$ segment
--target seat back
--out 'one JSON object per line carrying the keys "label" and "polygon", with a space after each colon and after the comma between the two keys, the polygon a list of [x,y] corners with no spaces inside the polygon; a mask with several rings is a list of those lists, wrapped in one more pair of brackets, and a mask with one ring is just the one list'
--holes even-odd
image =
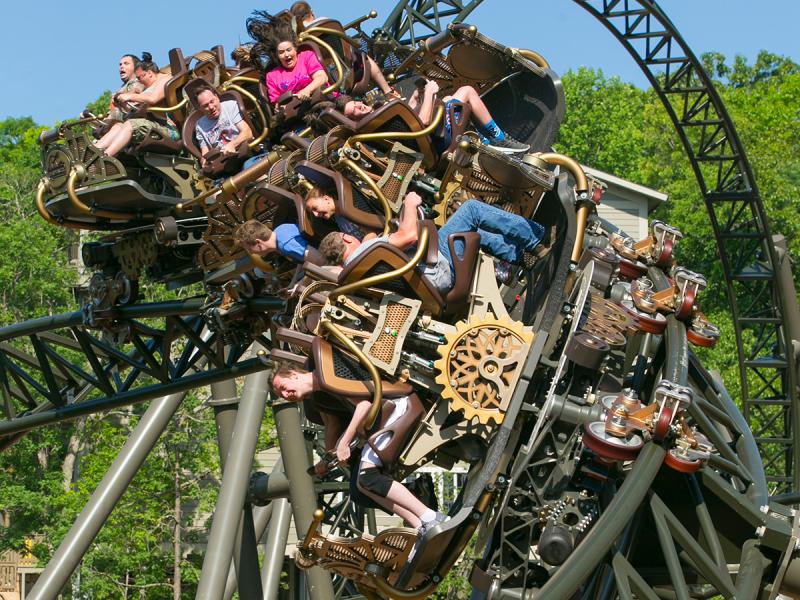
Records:
{"label": "seat back", "polygon": [[[371,77],[366,55],[342,38],[348,37],[341,22],[330,18],[321,18],[315,20],[310,27],[304,30],[308,34],[314,35],[330,46],[338,55],[344,67],[349,67],[350,71],[344,82],[344,88],[347,93],[354,95],[362,95],[372,87]],[[340,35],[314,30],[318,28],[335,30]],[[332,77],[336,74],[329,72]]]}
{"label": "seat back", "polygon": [[[480,248],[480,235],[476,232],[461,232],[452,234],[448,238],[448,244],[454,267],[454,284],[446,297],[446,312],[451,315],[461,311],[469,300],[470,291]],[[457,249],[464,249],[460,256],[457,252]]]}
{"label": "seat back", "polygon": [[[420,422],[426,411],[420,399],[416,393],[408,395],[408,405],[404,414],[390,425],[384,425],[391,416],[391,412],[395,407],[395,402],[387,399],[382,408],[382,422],[380,428],[369,436],[368,443],[376,453],[384,465],[391,465],[401,453],[409,437],[413,433]],[[376,448],[376,441],[382,434],[388,434],[390,438],[387,445],[382,449]]]}
{"label": "seat back", "polygon": [[444,127],[444,123],[449,120],[451,127],[451,135],[450,142],[447,147],[442,150],[442,157],[454,150],[458,143],[458,139],[469,127],[472,111],[470,105],[459,101],[455,101],[447,104],[445,117],[443,121],[442,128]]}
{"label": "seat back", "polygon": [[[315,372],[322,391],[332,394],[358,400],[371,399],[373,390],[370,375],[355,358],[318,336],[312,341],[312,356],[316,367]],[[382,381],[383,396],[387,398],[406,396],[414,392],[412,387],[409,383]]]}
{"label": "seat back", "polygon": [[380,206],[365,195],[348,179],[338,172],[308,161],[299,161],[294,167],[294,171],[321,188],[333,194],[336,207],[336,213],[359,226],[369,230],[383,230],[384,224],[383,212]]}
{"label": "seat back", "polygon": [[[195,134],[196,124],[203,115],[201,109],[195,109],[183,123],[182,132],[182,141],[184,149],[200,161],[202,155]],[[214,161],[220,163],[208,170],[204,169],[204,174],[210,177],[218,177],[225,174],[233,174],[239,171],[245,159],[252,155],[252,151],[245,143],[239,153],[227,161]],[[220,94],[220,102],[235,101],[238,106],[244,120],[255,134],[256,131],[246,109],[244,100],[238,92],[230,90]],[[206,80],[195,79],[186,86],[185,93],[190,94]]]}
{"label": "seat back", "polygon": [[[369,277],[390,272],[400,268],[408,263],[408,256],[397,248],[386,242],[379,242],[374,244],[366,251],[359,255],[345,266],[340,274],[339,281],[340,285],[361,281]],[[435,286],[422,274],[416,268],[408,271],[401,276],[381,283],[372,287],[394,292],[407,297],[419,299],[422,303],[421,307],[423,311],[429,311],[436,316],[442,312],[444,301]]]}
{"label": "seat back", "polygon": [[[165,107],[169,107],[177,105],[182,99],[183,86],[190,80],[190,72],[188,68],[188,64],[180,48],[173,48],[168,53],[170,65],[170,70],[171,76],[165,85],[164,91],[165,93],[164,100],[161,104]],[[183,105],[185,106],[169,113],[179,129],[189,112],[187,105]]]}

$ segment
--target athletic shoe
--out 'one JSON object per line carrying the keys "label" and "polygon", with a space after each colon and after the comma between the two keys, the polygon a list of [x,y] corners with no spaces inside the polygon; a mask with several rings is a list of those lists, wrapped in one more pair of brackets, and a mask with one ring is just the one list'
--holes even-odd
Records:
{"label": "athletic shoe", "polygon": [[506,135],[504,139],[500,140],[496,139],[491,140],[488,147],[503,153],[520,153],[528,151],[531,145],[522,143]]}
{"label": "athletic shoe", "polygon": [[407,559],[410,562],[415,555],[428,531],[439,524],[447,521],[451,518],[437,511],[435,519],[433,520],[422,523],[417,529],[417,539]]}

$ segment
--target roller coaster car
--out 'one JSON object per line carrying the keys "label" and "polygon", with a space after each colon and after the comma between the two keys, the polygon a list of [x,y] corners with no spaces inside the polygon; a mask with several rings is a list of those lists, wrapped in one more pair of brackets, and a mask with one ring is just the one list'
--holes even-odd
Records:
{"label": "roller coaster car", "polygon": [[[439,84],[439,97],[451,94],[463,85],[470,85],[476,89],[502,129],[519,141],[530,144],[532,152],[549,152],[565,113],[565,97],[560,79],[536,52],[506,47],[477,32],[476,27],[463,24],[451,24],[447,30],[425,40],[414,53],[395,70],[395,76],[404,80],[406,89],[417,75],[421,74]],[[442,52],[448,48],[446,57]]]}
{"label": "roller coaster car", "polygon": [[555,186],[555,178],[546,163],[529,154],[520,159],[494,150],[476,141],[474,136],[462,136],[455,150],[451,153],[447,169],[441,181],[442,198],[436,207],[438,213],[437,224],[442,226],[465,199],[476,198],[527,218],[533,218],[544,194]]}

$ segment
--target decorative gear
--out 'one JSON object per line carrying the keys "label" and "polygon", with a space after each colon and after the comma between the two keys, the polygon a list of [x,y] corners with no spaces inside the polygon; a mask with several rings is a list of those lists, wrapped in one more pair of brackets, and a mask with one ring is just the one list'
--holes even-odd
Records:
{"label": "decorative gear", "polygon": [[441,357],[435,365],[439,372],[436,381],[443,386],[442,397],[449,399],[452,411],[463,410],[465,420],[470,421],[477,417],[478,421],[486,425],[491,419],[498,425],[502,423],[507,405],[510,400],[520,371],[533,339],[533,333],[525,330],[522,324],[506,318],[500,319],[473,317],[469,323],[461,321],[456,324],[456,331],[446,335],[447,342],[438,348]]}

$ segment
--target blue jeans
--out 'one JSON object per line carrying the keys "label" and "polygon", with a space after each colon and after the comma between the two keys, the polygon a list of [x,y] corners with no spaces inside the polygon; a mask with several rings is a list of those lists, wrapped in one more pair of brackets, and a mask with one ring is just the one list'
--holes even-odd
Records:
{"label": "blue jeans", "polygon": [[261,154],[255,155],[249,158],[245,161],[241,170],[245,170],[266,156],[267,153],[263,153]]}
{"label": "blue jeans", "polygon": [[[481,249],[495,257],[518,265],[521,261],[523,252],[532,250],[541,240],[544,234],[544,227],[536,222],[479,201],[472,199],[467,201],[453,214],[439,231],[438,242],[439,250],[448,260],[454,269],[454,265],[448,244],[449,234],[473,231],[479,233]],[[456,251],[460,257],[463,253],[463,244],[457,242]]]}

